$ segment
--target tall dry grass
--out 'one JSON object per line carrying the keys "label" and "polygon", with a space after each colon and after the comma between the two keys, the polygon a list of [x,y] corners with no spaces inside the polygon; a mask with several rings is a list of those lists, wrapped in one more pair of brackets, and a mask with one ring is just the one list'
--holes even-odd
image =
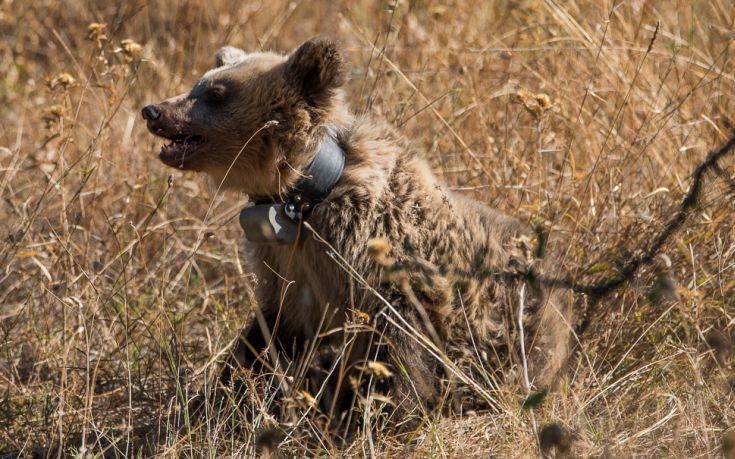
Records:
{"label": "tall dry grass", "polygon": [[[155,452],[166,455],[252,455],[256,449],[254,431],[269,423],[263,414],[252,427],[233,414],[241,433],[222,425],[211,431],[172,428],[183,415],[176,407],[213,377],[216,361],[247,319],[253,303],[252,278],[241,265],[241,233],[234,218],[245,197],[218,193],[201,178],[164,168],[155,158],[159,143],[147,134],[138,114],[142,105],[185,90],[210,66],[216,48],[227,42],[248,49],[288,50],[316,33],[339,38],[351,63],[348,92],[353,108],[389,119],[421,150],[440,176],[462,192],[551,229],[557,236],[553,249],[564,253],[566,269],[591,278],[613,271],[657,230],[687,189],[690,170],[731,131],[735,102],[735,6],[731,0],[566,1],[552,0],[432,1],[101,1],[1,0],[0,5],[0,381],[0,450],[31,452],[36,446],[79,448],[130,455],[139,428],[154,426]],[[735,418],[732,333],[735,329],[735,257],[733,189],[721,178],[709,178],[705,197],[688,225],[667,248],[659,264],[603,304],[605,313],[584,335],[561,389],[531,411],[520,408],[525,395],[509,384],[496,393],[502,409],[455,419],[429,418],[406,442],[383,430],[359,436],[343,454],[526,457],[540,454],[538,431],[552,421],[570,433],[576,455],[716,456]],[[339,454],[339,447],[306,426],[281,444],[284,453],[300,455]],[[731,160],[724,175],[734,176]]]}

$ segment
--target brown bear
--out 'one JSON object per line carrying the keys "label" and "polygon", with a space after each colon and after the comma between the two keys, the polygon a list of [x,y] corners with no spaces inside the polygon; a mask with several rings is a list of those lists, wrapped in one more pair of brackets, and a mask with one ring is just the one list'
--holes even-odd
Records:
{"label": "brown bear", "polygon": [[248,53],[228,46],[217,52],[215,68],[207,72],[187,93],[142,109],[150,132],[171,141],[162,147],[158,158],[170,167],[205,172],[221,185],[247,194],[256,205],[243,213],[250,267],[257,275],[258,310],[222,370],[222,383],[229,383],[241,368],[259,373],[285,371],[308,354],[326,358],[323,386],[309,389],[327,402],[318,405],[328,411],[353,406],[356,373],[389,379],[384,384],[395,408],[423,413],[441,406],[468,409],[493,403],[493,382],[510,375],[528,390],[552,387],[569,353],[574,317],[570,290],[546,288],[527,276],[506,276],[507,272],[523,272],[533,265],[539,270],[550,263],[536,258],[536,234],[527,225],[447,188],[432,172],[426,161],[391,127],[381,121],[351,113],[344,96],[345,63],[336,43],[315,37],[288,54]]}

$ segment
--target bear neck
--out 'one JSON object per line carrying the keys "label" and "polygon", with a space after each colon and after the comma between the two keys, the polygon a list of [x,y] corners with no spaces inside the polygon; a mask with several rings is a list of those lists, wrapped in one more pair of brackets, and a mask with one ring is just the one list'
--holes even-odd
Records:
{"label": "bear neck", "polygon": [[308,153],[302,151],[302,155],[309,158],[307,163],[298,174],[299,179],[292,185],[280,192],[278,196],[263,196],[253,195],[250,200],[256,204],[297,203],[304,203],[312,206],[322,201],[332,190],[340,178],[345,166],[345,152],[339,140],[339,130],[344,128],[334,124],[328,124],[319,128],[321,132],[318,142],[315,142],[318,146]]}

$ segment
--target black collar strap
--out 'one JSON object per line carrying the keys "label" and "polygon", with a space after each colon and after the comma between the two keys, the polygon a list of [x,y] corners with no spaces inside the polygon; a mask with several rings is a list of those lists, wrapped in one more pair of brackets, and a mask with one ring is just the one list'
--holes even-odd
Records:
{"label": "black collar strap", "polygon": [[341,177],[345,163],[345,153],[338,143],[334,128],[329,127],[320,147],[312,161],[304,173],[304,177],[297,183],[292,192],[285,196],[282,202],[267,198],[254,200],[255,204],[242,210],[240,216],[240,223],[248,240],[252,242],[258,242],[293,243],[298,232],[298,223],[306,219],[315,205],[324,200]]}

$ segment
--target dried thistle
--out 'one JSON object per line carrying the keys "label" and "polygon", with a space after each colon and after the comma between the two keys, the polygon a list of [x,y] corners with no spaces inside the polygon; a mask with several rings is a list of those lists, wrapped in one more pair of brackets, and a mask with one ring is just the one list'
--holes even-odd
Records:
{"label": "dried thistle", "polygon": [[298,399],[304,402],[307,406],[311,406],[312,408],[316,408],[317,404],[316,400],[309,392],[305,390],[301,390],[298,395]]}
{"label": "dried thistle", "polygon": [[119,48],[115,49],[115,53],[122,53],[124,59],[128,62],[132,62],[139,59],[142,55],[143,47],[138,43],[133,40],[129,39],[122,40]]}
{"label": "dried thistle", "polygon": [[366,313],[363,311],[356,309],[351,309],[352,316],[352,320],[354,324],[362,325],[366,324],[370,322],[370,316]]}
{"label": "dried thistle", "polygon": [[550,109],[553,105],[550,97],[544,93],[533,93],[522,88],[515,93],[516,99],[523,104],[527,111],[533,115],[534,117],[538,119]]}
{"label": "dried thistle", "polygon": [[57,75],[53,78],[47,81],[47,85],[51,90],[55,90],[59,89],[66,90],[75,85],[77,80],[70,74],[66,72],[62,72]]}
{"label": "dried thistle", "polygon": [[55,126],[59,124],[65,113],[65,108],[61,105],[53,105],[46,108],[42,116],[46,129],[51,129]]}
{"label": "dried thistle", "polygon": [[88,25],[87,30],[87,40],[96,41],[97,47],[101,47],[104,42],[108,40],[106,33],[107,24],[103,23],[99,23],[93,22]]}
{"label": "dried thistle", "polygon": [[358,366],[357,369],[374,375],[380,378],[389,378],[393,376],[393,374],[390,370],[387,365],[381,362],[377,361],[369,361],[363,366]]}

